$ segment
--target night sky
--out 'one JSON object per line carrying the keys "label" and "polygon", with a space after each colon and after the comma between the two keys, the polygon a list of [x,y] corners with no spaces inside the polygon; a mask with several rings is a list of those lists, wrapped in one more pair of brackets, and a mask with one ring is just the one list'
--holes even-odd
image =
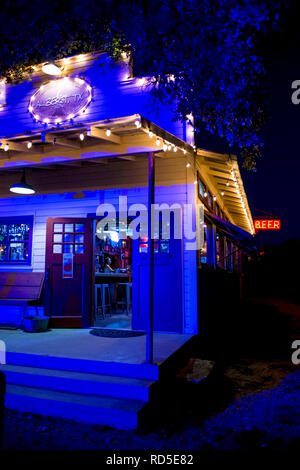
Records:
{"label": "night sky", "polygon": [[[268,121],[263,131],[265,142],[263,156],[259,161],[255,172],[244,170],[240,161],[240,166],[246,192],[253,217],[265,217],[263,211],[270,213],[281,219],[281,231],[264,231],[256,235],[256,242],[258,246],[266,244],[277,244],[293,238],[300,238],[299,197],[300,157],[300,105],[294,105],[291,100],[293,91],[291,85],[294,80],[300,80],[300,49],[297,48],[293,39],[289,37],[282,43],[274,42],[274,48],[267,59],[267,88],[269,108],[268,113]],[[203,132],[199,138],[198,145],[211,150],[220,151],[229,151],[215,137],[207,135]]]}

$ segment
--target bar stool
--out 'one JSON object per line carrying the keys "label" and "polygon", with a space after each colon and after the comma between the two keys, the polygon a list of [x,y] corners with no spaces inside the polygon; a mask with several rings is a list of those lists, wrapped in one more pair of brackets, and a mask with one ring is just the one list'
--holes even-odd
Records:
{"label": "bar stool", "polygon": [[[117,288],[117,299],[116,303],[118,307],[120,304],[123,308],[124,311],[126,307],[126,312],[128,316],[129,314],[131,303],[132,287],[132,283],[118,283]],[[121,288],[121,298],[122,299],[118,300],[119,291],[119,288]]]}
{"label": "bar stool", "polygon": [[[111,317],[111,300],[109,284],[95,284],[95,310],[96,316],[98,313],[98,309],[101,308],[102,317],[104,320],[105,316],[105,310],[107,307],[110,315]],[[98,295],[100,291],[100,301],[101,305],[98,305]]]}

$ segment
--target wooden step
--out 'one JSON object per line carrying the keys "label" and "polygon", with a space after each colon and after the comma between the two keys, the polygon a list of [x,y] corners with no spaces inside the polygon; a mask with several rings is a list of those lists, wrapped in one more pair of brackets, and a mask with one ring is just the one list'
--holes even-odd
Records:
{"label": "wooden step", "polygon": [[46,389],[71,392],[83,394],[89,394],[131,399],[147,402],[149,398],[149,391],[153,382],[147,379],[143,379],[95,374],[39,368],[5,364],[7,365],[0,365],[0,369],[6,374],[6,383]]}
{"label": "wooden step", "polygon": [[159,376],[159,366],[154,364],[133,364],[118,362],[109,362],[97,360],[71,358],[38,354],[32,354],[11,352],[7,351],[6,354],[6,363],[12,365],[17,365],[40,368],[78,372],[126,377],[145,379],[152,380],[157,380]]}
{"label": "wooden step", "polygon": [[146,403],[136,400],[132,400],[90,395],[37,388],[11,384],[7,384],[6,391],[5,404],[6,408],[16,410],[23,412],[29,412],[42,415],[59,417],[96,425],[107,425],[121,429],[133,429],[137,428],[139,420],[139,415]]}

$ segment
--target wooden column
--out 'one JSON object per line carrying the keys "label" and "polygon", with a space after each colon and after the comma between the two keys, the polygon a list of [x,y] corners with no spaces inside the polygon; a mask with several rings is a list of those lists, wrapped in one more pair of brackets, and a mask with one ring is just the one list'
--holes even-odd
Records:
{"label": "wooden column", "polygon": [[153,281],[154,277],[154,248],[153,229],[152,208],[154,203],[155,181],[155,156],[153,152],[149,152],[148,155],[148,256],[149,278],[149,313],[147,321],[146,349],[146,363],[153,363],[153,291],[154,285]]}

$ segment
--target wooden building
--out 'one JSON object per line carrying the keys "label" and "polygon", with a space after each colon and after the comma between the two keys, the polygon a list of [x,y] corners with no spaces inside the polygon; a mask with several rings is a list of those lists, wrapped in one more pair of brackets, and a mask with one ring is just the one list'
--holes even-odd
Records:
{"label": "wooden building", "polygon": [[[160,232],[154,244],[154,330],[159,331],[196,334],[199,327],[199,270],[206,268],[216,271],[242,272],[242,258],[249,255],[254,228],[236,157],[194,148],[193,126],[174,120],[171,107],[161,105],[159,111],[152,105],[150,80],[132,77],[128,60],[115,65],[104,52],[67,58],[56,63],[61,69],[60,76],[52,77],[42,70],[44,64],[39,65],[29,78],[18,84],[2,84],[0,119],[0,271],[4,273],[45,272],[43,303],[45,313],[51,317],[51,326],[73,328],[93,326],[145,330],[149,314],[149,276],[146,239],[120,240],[115,234],[104,243],[97,239],[98,208],[102,204],[113,204],[118,214],[120,197],[127,198],[128,207],[149,203],[148,170],[149,154],[155,159],[155,203],[191,207],[182,211],[182,238],[165,239]],[[0,307],[0,320],[2,324],[14,322],[20,314],[20,306]],[[16,195],[9,190],[22,179],[36,191],[31,195]],[[205,212],[202,228],[197,216],[199,206]],[[193,222],[193,238],[188,231],[188,216]],[[199,251],[196,246],[203,230],[203,245]],[[71,268],[69,277],[64,270]]]}

